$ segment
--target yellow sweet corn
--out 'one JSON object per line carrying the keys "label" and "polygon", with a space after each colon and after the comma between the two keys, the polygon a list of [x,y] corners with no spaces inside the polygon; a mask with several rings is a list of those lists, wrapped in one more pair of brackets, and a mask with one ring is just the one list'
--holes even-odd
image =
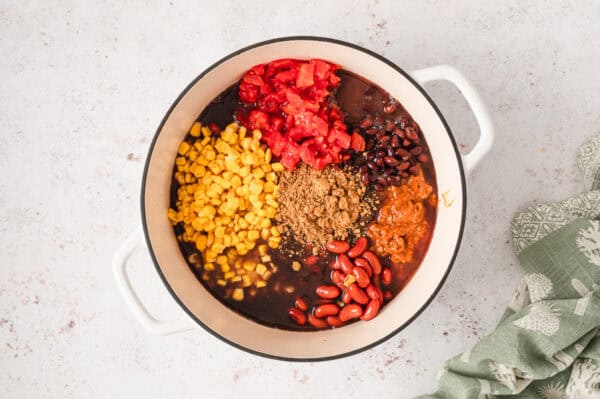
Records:
{"label": "yellow sweet corn", "polygon": [[[279,162],[272,162],[272,151],[261,143],[262,133],[257,130],[250,132],[234,123],[230,124],[218,135],[196,121],[190,128],[188,140],[180,143],[175,164],[174,178],[178,185],[176,207],[168,210],[167,216],[173,225],[182,223],[183,233],[177,237],[180,241],[192,242],[202,255],[204,262],[204,274],[213,279],[220,286],[239,284],[242,288],[234,288],[232,297],[244,299],[243,287],[263,287],[276,268],[268,269],[264,262],[270,262],[268,248],[277,248],[281,242],[280,232],[273,223],[278,208],[277,197],[278,174],[284,170]],[[261,259],[263,263],[240,259],[255,250],[259,256],[250,255],[250,259]],[[257,240],[265,240],[259,246]]]}

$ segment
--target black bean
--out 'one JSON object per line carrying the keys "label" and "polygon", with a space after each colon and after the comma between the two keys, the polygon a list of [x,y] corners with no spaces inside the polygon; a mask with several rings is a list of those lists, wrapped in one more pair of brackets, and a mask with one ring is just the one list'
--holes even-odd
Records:
{"label": "black bean", "polygon": [[368,138],[366,141],[365,148],[366,152],[374,148],[375,142],[372,138]]}
{"label": "black bean", "polygon": [[369,175],[366,173],[365,173],[361,175],[361,183],[365,186],[367,186],[369,183]]}
{"label": "black bean", "polygon": [[382,157],[376,157],[372,159],[378,167],[383,167],[384,163],[384,161]]}
{"label": "black bean", "polygon": [[361,128],[366,129],[370,128],[373,125],[373,121],[370,117],[366,117],[368,118],[363,119],[360,124]]}
{"label": "black bean", "polygon": [[385,131],[389,133],[392,132],[395,128],[396,127],[394,122],[390,120],[388,120],[385,125]]}
{"label": "black bean", "polygon": [[384,159],[384,161],[387,165],[392,166],[397,166],[399,163],[399,161],[395,158],[391,156],[386,156]]}
{"label": "black bean", "polygon": [[366,165],[367,165],[368,168],[373,171],[376,171],[378,168],[376,164],[373,160],[369,160]]}
{"label": "black bean", "polygon": [[402,129],[403,129],[411,124],[411,122],[412,122],[410,118],[406,116],[404,116],[399,119],[399,124]]}
{"label": "black bean", "polygon": [[390,115],[396,112],[397,108],[397,106],[395,103],[392,103],[385,105],[383,108],[384,113]]}
{"label": "black bean", "polygon": [[401,157],[408,157],[410,154],[407,150],[402,148],[398,148],[396,151],[396,154]]}
{"label": "black bean", "polygon": [[422,147],[420,146],[416,146],[410,150],[410,153],[415,156],[417,156],[422,153]]}
{"label": "black bean", "polygon": [[416,129],[413,128],[413,127],[409,127],[405,129],[406,137],[406,138],[412,141],[417,142],[419,141],[419,138]]}
{"label": "black bean", "polygon": [[398,169],[401,171],[403,171],[409,168],[410,167],[410,163],[408,162],[405,162],[401,163],[398,167]]}
{"label": "black bean", "polygon": [[363,174],[367,173],[368,169],[368,166],[366,165],[361,165],[358,169],[361,174]]}

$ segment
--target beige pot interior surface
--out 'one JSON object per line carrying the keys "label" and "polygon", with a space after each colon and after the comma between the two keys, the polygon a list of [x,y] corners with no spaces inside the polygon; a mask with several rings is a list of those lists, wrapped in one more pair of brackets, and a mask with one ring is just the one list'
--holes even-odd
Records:
{"label": "beige pot interior surface", "polygon": [[[408,79],[386,63],[360,50],[332,42],[297,39],[266,44],[246,50],[229,58],[195,82],[174,107],[165,122],[151,152],[145,180],[144,203],[144,218],[149,244],[166,282],[185,308],[214,333],[237,345],[266,355],[289,358],[320,358],[336,356],[360,349],[388,336],[416,315],[435,292],[445,276],[455,252],[460,233],[463,214],[463,189],[459,163],[453,146],[443,122],[426,98]],[[408,285],[372,321],[355,323],[339,329],[311,332],[293,332],[263,326],[242,316],[223,305],[208,292],[195,277],[180,252],[172,227],[167,218],[172,169],[178,146],[197,117],[215,96],[238,80],[250,66],[280,58],[320,58],[331,61],[376,83],[400,101],[421,127],[430,149],[436,171],[439,195],[446,192],[446,197],[453,202],[449,207],[439,200],[437,220],[430,247],[420,267]]]}

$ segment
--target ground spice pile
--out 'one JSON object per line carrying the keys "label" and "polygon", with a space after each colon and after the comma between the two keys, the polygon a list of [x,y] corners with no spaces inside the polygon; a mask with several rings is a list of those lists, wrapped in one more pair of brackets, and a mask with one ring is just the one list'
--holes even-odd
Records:
{"label": "ground spice pile", "polygon": [[293,171],[284,172],[280,177],[279,188],[279,208],[276,218],[279,227],[285,235],[293,236],[299,242],[311,245],[316,248],[322,248],[325,243],[334,239],[346,239],[351,235],[356,235],[360,234],[375,211],[376,205],[374,197],[366,194],[366,189],[360,182],[355,174],[346,169],[330,166],[321,171],[316,170],[303,163]]}

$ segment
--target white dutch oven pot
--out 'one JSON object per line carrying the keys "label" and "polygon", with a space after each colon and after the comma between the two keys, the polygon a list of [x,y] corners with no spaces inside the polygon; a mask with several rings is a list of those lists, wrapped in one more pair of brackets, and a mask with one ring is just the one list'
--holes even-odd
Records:
{"label": "white dutch oven pot", "polygon": [[[330,39],[310,37],[291,37],[262,42],[240,50],[217,62],[195,79],[183,92],[168,111],[156,133],[147,157],[142,183],[141,204],[143,235],[137,230],[115,254],[113,266],[117,282],[125,300],[138,320],[151,332],[166,335],[200,325],[216,336],[237,347],[259,355],[290,360],[324,360],[352,354],[373,346],[392,336],[413,321],[433,299],[448,275],[460,244],[465,219],[466,201],[465,177],[490,149],[493,139],[493,127],[483,102],[472,85],[455,69],[449,66],[438,66],[407,73],[383,57],[352,44]],[[244,317],[224,306],[204,288],[191,271],[180,251],[171,224],[167,218],[172,170],[178,147],[196,118],[215,96],[237,81],[250,66],[282,58],[320,58],[336,63],[384,88],[404,106],[421,128],[429,147],[434,164],[439,194],[446,193],[452,205],[439,201],[437,219],[429,249],[420,267],[410,282],[372,321],[355,323],[339,329],[309,332],[296,332],[266,327]],[[152,317],[133,289],[126,272],[127,259],[144,237],[156,268],[168,290],[187,315],[175,321],[162,321]],[[461,155],[446,121],[421,86],[433,80],[446,80],[456,85],[472,109],[480,128],[480,139],[469,154]]]}

